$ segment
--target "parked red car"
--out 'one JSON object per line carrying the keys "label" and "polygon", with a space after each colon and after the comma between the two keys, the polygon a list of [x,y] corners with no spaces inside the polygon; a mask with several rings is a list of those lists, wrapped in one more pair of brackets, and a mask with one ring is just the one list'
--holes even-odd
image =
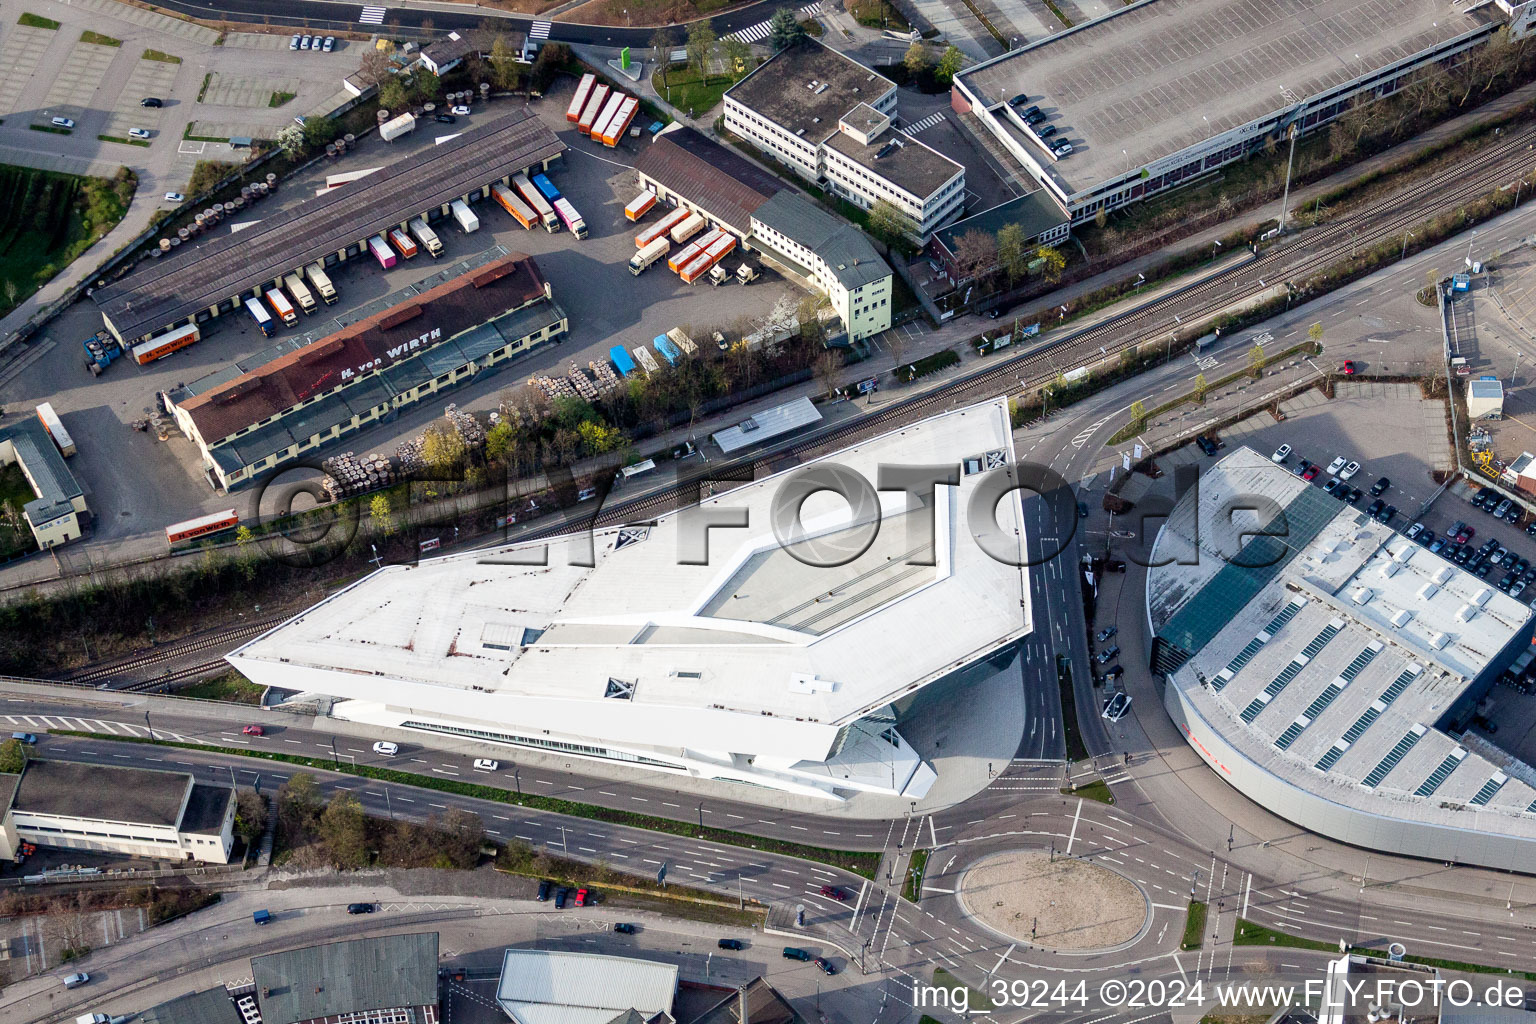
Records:
{"label": "parked red car", "polygon": [[1345,360],[1341,367],[1343,375],[1354,375],[1356,372],[1356,367],[1353,360]]}
{"label": "parked red car", "polygon": [[589,894],[589,890],[585,888],[578,888],[575,899],[575,906],[580,907],[587,905]]}
{"label": "parked red car", "polygon": [[244,735],[257,736],[264,736],[264,730],[262,726],[255,724],[245,725],[242,731]]}

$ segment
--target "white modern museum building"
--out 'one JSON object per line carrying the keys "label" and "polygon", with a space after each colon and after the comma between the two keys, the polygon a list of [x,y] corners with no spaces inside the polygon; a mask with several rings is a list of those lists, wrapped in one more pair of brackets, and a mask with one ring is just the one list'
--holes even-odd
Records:
{"label": "white modern museum building", "polygon": [[[920,799],[936,775],[896,729],[900,706],[917,691],[1018,640],[1030,627],[1019,492],[1006,491],[1014,459],[1007,402],[998,400],[933,417],[715,496],[679,513],[548,542],[516,543],[380,569],[228,655],[231,664],[258,684],[338,698],[331,714],[356,721],[834,799],[865,791]],[[834,474],[867,482],[852,500],[805,482]],[[943,465],[956,483],[927,490],[900,479],[932,472]],[[800,509],[793,527],[773,512]]]}

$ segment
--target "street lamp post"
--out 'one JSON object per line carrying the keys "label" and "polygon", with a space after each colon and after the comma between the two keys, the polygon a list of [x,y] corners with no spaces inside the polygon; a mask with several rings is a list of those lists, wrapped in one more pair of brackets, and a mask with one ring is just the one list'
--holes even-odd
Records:
{"label": "street lamp post", "polygon": [[1403,240],[1402,249],[1400,256],[1400,261],[1406,257],[1406,246],[1410,237],[1415,237],[1413,232],[1409,231],[1405,231]]}
{"label": "street lamp post", "polygon": [[1295,144],[1298,132],[1295,124],[1293,122],[1289,127],[1288,133],[1290,143],[1286,178],[1282,201],[1282,209],[1280,213],[1278,231],[1284,233],[1286,225],[1289,189],[1293,165]]}
{"label": "street lamp post", "polygon": [[146,727],[149,733],[149,738],[154,741],[154,736],[152,726],[150,720],[150,715],[148,710],[146,708],[144,715],[146,722]]}

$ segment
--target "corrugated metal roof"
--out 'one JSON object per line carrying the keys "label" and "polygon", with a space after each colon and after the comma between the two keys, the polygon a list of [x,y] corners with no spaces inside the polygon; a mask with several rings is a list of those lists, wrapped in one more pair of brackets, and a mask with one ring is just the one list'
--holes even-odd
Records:
{"label": "corrugated metal roof", "polygon": [[36,483],[40,500],[52,504],[67,503],[83,494],[82,489],[67,467],[65,461],[40,421],[34,416],[28,416],[0,429],[0,443],[9,442],[14,446],[17,459],[25,465],[28,476]]}
{"label": "corrugated metal roof", "polygon": [[890,276],[892,272],[867,238],[855,227],[841,221],[798,196],[786,191],[774,196],[753,212],[754,219],[794,240],[817,254],[846,289],[852,290]]}
{"label": "corrugated metal roof", "polygon": [[314,946],[253,958],[252,967],[264,1024],[286,1024],[366,1010],[438,1005],[438,935],[434,932],[383,936]]}
{"label": "corrugated metal roof", "polygon": [[140,1017],[143,1024],[242,1024],[242,1018],[227,990],[221,987],[181,996],[143,1011]]}
{"label": "corrugated metal roof", "polygon": [[678,969],[675,965],[616,956],[533,949],[507,949],[505,953],[496,1001],[521,1024],[607,1024],[624,1011],[634,1009],[649,1018],[663,1012],[670,1015],[677,986]]}
{"label": "corrugated metal roof", "polygon": [[820,422],[823,418],[809,398],[802,397],[792,401],[755,414],[738,424],[714,433],[711,438],[727,454],[755,445],[788,432]]}
{"label": "corrugated metal roof", "polygon": [[785,186],[765,171],[686,125],[658,135],[649,146],[644,147],[635,163],[637,172],[706,211],[742,235],[749,234],[751,214]]}

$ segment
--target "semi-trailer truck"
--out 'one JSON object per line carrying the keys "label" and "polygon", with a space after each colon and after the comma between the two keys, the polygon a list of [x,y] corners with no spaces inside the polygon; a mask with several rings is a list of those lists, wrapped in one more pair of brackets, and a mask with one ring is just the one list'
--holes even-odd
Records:
{"label": "semi-trailer truck", "polygon": [[389,240],[394,248],[398,251],[401,257],[408,260],[419,254],[419,248],[413,239],[404,231],[397,227],[389,230]]}
{"label": "semi-trailer truck", "polygon": [[397,260],[396,255],[390,248],[382,235],[376,235],[369,238],[367,243],[369,250],[383,269],[389,269],[395,267]]}
{"label": "semi-trailer truck", "polygon": [[132,350],[133,360],[142,365],[163,357],[188,346],[200,340],[200,327],[194,323],[180,327],[135,346]]}
{"label": "semi-trailer truck", "polygon": [[636,248],[643,248],[658,238],[667,237],[672,229],[680,224],[691,215],[691,211],[682,207],[677,207],[664,214],[661,220],[640,231],[635,238]]}
{"label": "semi-trailer truck", "polygon": [[646,215],[657,203],[657,197],[655,193],[646,188],[636,198],[626,205],[624,210],[626,218],[631,222],[636,222]]}
{"label": "semi-trailer truck", "polygon": [[385,141],[391,141],[412,131],[415,126],[415,117],[410,113],[405,113],[386,122],[380,127],[380,137]]}
{"label": "semi-trailer truck", "polygon": [[638,111],[638,100],[632,97],[625,97],[619,108],[605,124],[600,134],[597,130],[592,133],[594,138],[599,138],[602,143],[609,148],[615,148]]}
{"label": "semi-trailer truck", "polygon": [[668,268],[675,273],[679,272],[714,242],[724,233],[722,229],[716,228],[709,231],[694,240],[669,257],[668,262]]}
{"label": "semi-trailer truck", "polygon": [[593,142],[602,142],[610,123],[617,114],[627,97],[622,93],[615,90],[609,97],[590,127],[590,136]]}
{"label": "semi-trailer truck", "polygon": [[478,230],[480,226],[479,220],[470,207],[461,199],[455,199],[451,205],[451,211],[454,219],[465,233],[472,233]]}
{"label": "semi-trailer truck", "polygon": [[290,294],[305,314],[313,314],[317,308],[317,304],[313,294],[304,282],[299,273],[295,272],[285,275],[284,284]]}
{"label": "semi-trailer truck", "polygon": [[295,326],[298,322],[297,311],[282,291],[276,288],[266,289],[265,295],[267,302],[286,326]]}
{"label": "semi-trailer truck", "polygon": [[36,407],[36,414],[62,455],[66,457],[74,455],[78,449],[50,403],[45,402]]}
{"label": "semi-trailer truck", "polygon": [[531,229],[540,219],[537,213],[510,188],[506,185],[498,182],[491,185],[492,199],[526,229]]}
{"label": "semi-trailer truck", "polygon": [[324,269],[321,262],[317,261],[308,265],[305,270],[305,275],[308,281],[319,293],[322,300],[327,304],[334,303],[338,297],[336,291]]}
{"label": "semi-trailer truck", "polygon": [[671,228],[670,235],[674,243],[681,244],[704,227],[706,222],[697,212],[690,212],[688,216]]}
{"label": "semi-trailer truck", "polygon": [[434,258],[440,257],[443,252],[443,244],[435,232],[426,222],[423,218],[418,217],[412,219],[409,223],[409,230],[416,239],[428,252]]}
{"label": "semi-trailer truck", "polygon": [[566,113],[567,122],[575,123],[579,121],[591,92],[596,83],[596,74],[588,73],[582,76],[578,83],[575,93]]}
{"label": "semi-trailer truck", "polygon": [[574,206],[569,200],[562,196],[553,199],[553,205],[557,215],[564,226],[578,239],[585,239],[589,233],[584,220]]}
{"label": "semi-trailer truck", "polygon": [[252,297],[244,299],[244,305],[250,315],[256,323],[264,336],[270,337],[275,331],[275,322],[271,316],[258,298]]}
{"label": "semi-trailer truck", "polygon": [[531,178],[532,183],[551,204],[557,199],[561,197],[560,191],[544,173],[536,173]]}
{"label": "semi-trailer truck", "polygon": [[578,121],[578,131],[584,135],[590,135],[592,125],[606,100],[610,87],[599,82],[594,87]]}
{"label": "semi-trailer truck", "polygon": [[705,274],[736,246],[736,236],[723,232],[720,237],[711,242],[704,251],[679,270],[679,275],[684,283],[692,284]]}
{"label": "semi-trailer truck", "polygon": [[637,276],[668,253],[671,244],[669,240],[664,234],[636,253],[629,264],[632,275]]}
{"label": "semi-trailer truck", "polygon": [[513,176],[513,183],[517,191],[522,197],[537,213],[546,230],[552,234],[560,229],[560,221],[552,206],[541,192],[529,179],[525,174],[520,173]]}

